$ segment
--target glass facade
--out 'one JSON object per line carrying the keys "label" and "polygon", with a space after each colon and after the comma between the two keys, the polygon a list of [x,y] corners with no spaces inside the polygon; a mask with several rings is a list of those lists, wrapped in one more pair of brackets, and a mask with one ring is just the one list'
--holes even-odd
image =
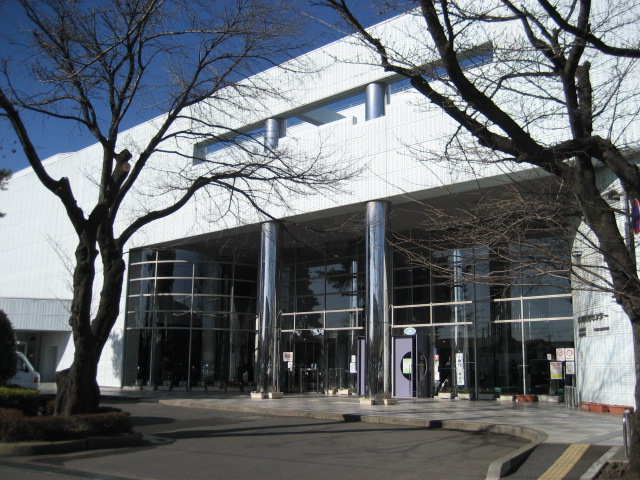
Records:
{"label": "glass facade", "polygon": [[[568,276],[558,265],[535,265],[523,247],[509,246],[509,256],[483,249],[434,251],[420,261],[406,252],[393,251],[388,288],[391,337],[415,338],[415,370],[421,374],[408,389],[415,395],[433,395],[444,386],[476,393],[507,393],[562,394],[563,380],[551,380],[550,369],[556,349],[574,346],[571,294]],[[237,385],[255,382],[258,261],[218,258],[190,250],[144,250],[131,253],[126,326],[125,384],[180,386],[184,387]],[[362,394],[366,352],[365,291],[365,239],[329,243],[317,248],[304,247],[282,248],[279,302],[278,389],[287,392],[321,392],[326,389],[347,389]],[[496,280],[496,271],[504,278]]]}
{"label": "glass facade", "polygon": [[415,255],[394,254],[393,285],[393,335],[400,337],[407,328],[415,328],[416,334],[428,337],[433,349],[431,369],[434,391],[444,386],[465,392],[500,394],[562,394],[563,381],[550,379],[550,362],[555,359],[556,348],[574,347],[572,324],[572,300],[568,273],[557,265],[546,265],[539,261],[534,262],[532,253],[521,247],[510,246],[508,255],[497,256],[481,248],[467,251],[455,250],[432,253],[421,262],[411,260]]}
{"label": "glass facade", "polygon": [[179,386],[186,387],[239,385],[253,381],[256,322],[257,265],[243,263],[235,259],[217,259],[198,251],[177,250],[145,250],[131,252],[130,259],[125,340],[124,385]]}

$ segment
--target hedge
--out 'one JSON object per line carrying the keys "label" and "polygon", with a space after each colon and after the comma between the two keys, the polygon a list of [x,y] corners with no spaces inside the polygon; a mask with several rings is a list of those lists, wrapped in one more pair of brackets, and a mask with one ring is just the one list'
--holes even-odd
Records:
{"label": "hedge", "polygon": [[34,441],[40,440],[45,441],[52,441],[76,439],[91,436],[115,435],[132,432],[132,425],[128,412],[114,412],[65,416],[25,416],[20,412],[14,409],[0,409],[0,441],[5,442]]}
{"label": "hedge", "polygon": [[33,416],[37,415],[40,404],[40,394],[37,390],[33,390],[17,388],[0,387],[0,408],[20,410],[24,415]]}

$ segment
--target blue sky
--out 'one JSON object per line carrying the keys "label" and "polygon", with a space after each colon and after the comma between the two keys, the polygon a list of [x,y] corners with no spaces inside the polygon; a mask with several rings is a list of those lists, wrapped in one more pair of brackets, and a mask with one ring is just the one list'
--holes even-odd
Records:
{"label": "blue sky", "polygon": [[[78,126],[74,127],[68,122],[62,122],[45,118],[27,118],[28,128],[40,158],[45,159],[57,153],[74,152],[95,143],[95,139],[85,130]],[[0,120],[0,168],[5,168],[15,172],[27,167],[28,163],[19,143],[8,123]],[[9,44],[11,39],[8,32],[12,32],[12,27],[18,23],[18,12],[15,0],[0,0],[0,9],[3,13],[0,19],[0,34],[0,57],[12,52]],[[310,20],[307,34],[314,37],[313,46],[318,47],[342,36],[328,26]],[[305,2],[304,11],[310,15],[318,18],[330,25],[334,24],[337,18],[331,10],[325,7],[314,6]],[[373,24],[383,20],[385,16],[377,16],[368,2],[362,2],[366,7],[354,7],[365,24]],[[131,127],[148,119],[138,115],[135,119],[131,119],[127,127]]]}

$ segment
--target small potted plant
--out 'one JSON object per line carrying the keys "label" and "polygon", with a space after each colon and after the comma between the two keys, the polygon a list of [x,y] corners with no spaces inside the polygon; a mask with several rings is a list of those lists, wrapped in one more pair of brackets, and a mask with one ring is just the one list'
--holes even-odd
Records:
{"label": "small potted plant", "polygon": [[455,394],[450,387],[445,386],[445,387],[440,388],[438,392],[438,398],[443,399],[451,399],[455,398]]}
{"label": "small potted plant", "polygon": [[477,399],[480,400],[494,400],[496,395],[494,391],[486,388],[479,391]]}
{"label": "small potted plant", "polygon": [[516,401],[521,403],[536,402],[538,401],[538,396],[534,394],[516,394]]}
{"label": "small potted plant", "polygon": [[457,393],[457,397],[464,400],[474,400],[475,398],[475,393],[476,392],[471,389],[467,388],[461,388],[463,389],[459,389]]}

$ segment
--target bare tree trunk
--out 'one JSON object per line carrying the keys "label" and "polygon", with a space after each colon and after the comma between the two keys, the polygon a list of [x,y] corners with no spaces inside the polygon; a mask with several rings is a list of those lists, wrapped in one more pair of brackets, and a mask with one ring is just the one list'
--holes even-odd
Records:
{"label": "bare tree trunk", "polygon": [[[82,413],[91,413],[97,411],[100,399],[100,390],[96,379],[98,365],[103,348],[119,315],[119,305],[125,268],[121,252],[117,247],[110,228],[106,228],[106,234],[102,229],[98,241],[92,240],[90,235],[82,234],[76,252],[77,265],[74,274],[74,293],[70,323],[73,327],[74,343],[74,360],[71,367],[56,374],[57,393],[56,398],[55,413],[59,415],[70,415]],[[97,257],[96,243],[99,243],[103,267],[103,285],[100,295],[99,304],[95,317],[92,321],[91,313],[93,286],[96,274],[94,263]]]}
{"label": "bare tree trunk", "polygon": [[72,366],[68,369],[56,373],[56,377],[57,393],[55,403],[55,415],[72,415],[84,413],[92,413],[97,411],[100,400],[100,390],[96,378],[98,359],[94,358],[89,352],[80,352],[76,349]]}

